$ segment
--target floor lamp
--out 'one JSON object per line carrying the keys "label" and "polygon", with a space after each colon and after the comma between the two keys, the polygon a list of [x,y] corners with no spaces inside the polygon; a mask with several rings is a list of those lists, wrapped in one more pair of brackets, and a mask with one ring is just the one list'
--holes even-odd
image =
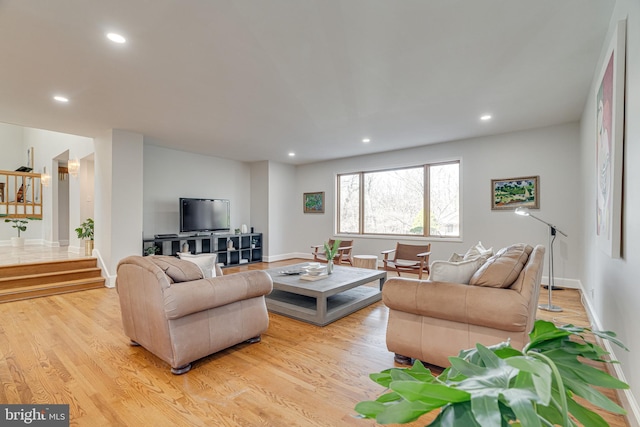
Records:
{"label": "floor lamp", "polygon": [[549,227],[549,250],[548,254],[549,262],[549,274],[548,295],[548,304],[542,304],[538,307],[543,310],[555,312],[559,312],[563,311],[561,307],[552,304],[552,291],[554,288],[555,283],[554,276],[554,265],[553,244],[554,244],[557,232],[558,232],[568,238],[568,235],[560,230],[555,226],[531,214],[527,209],[521,208],[517,208],[515,211],[516,214],[533,218],[545,224]]}

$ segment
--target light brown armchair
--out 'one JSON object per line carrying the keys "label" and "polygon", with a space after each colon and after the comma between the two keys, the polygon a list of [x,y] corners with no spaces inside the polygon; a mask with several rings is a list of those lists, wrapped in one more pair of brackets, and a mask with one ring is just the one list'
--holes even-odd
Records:
{"label": "light brown armchair", "polygon": [[386,338],[388,350],[395,353],[395,360],[399,363],[410,363],[413,358],[442,367],[449,366],[448,356],[457,356],[461,350],[472,348],[478,343],[488,346],[509,340],[514,348],[521,349],[528,341],[528,334],[532,330],[536,314],[545,250],[544,246],[530,246],[519,244],[501,250],[484,264],[473,276],[469,284],[435,281],[422,281],[395,277],[386,281],[382,293],[383,302],[389,309],[389,315]]}
{"label": "light brown armchair", "polygon": [[132,345],[140,345],[170,365],[172,374],[183,374],[191,368],[191,362],[243,342],[258,342],[262,333],[267,329],[269,321],[264,296],[272,291],[272,281],[269,275],[262,271],[251,271],[224,276],[218,267],[216,277],[204,279],[200,268],[191,262],[171,257],[160,256],[148,257],[132,256],[124,259],[118,264],[116,285],[121,307],[124,332],[131,340]]}
{"label": "light brown armchair", "polygon": [[[338,251],[334,259],[334,263],[337,265],[344,263],[347,263],[353,266],[352,254],[353,244],[353,240],[341,240]],[[315,245],[310,247],[314,250],[312,253],[315,262],[327,262],[326,256],[324,250],[324,244],[320,245]],[[330,247],[333,247],[335,239],[329,239],[327,243]]]}
{"label": "light brown armchair", "polygon": [[[386,271],[396,271],[399,277],[401,272],[417,273],[421,280],[424,272],[429,276],[429,264],[430,244],[424,245],[413,245],[400,243],[398,242],[395,249],[387,250],[383,251],[383,266]],[[393,253],[393,258],[388,258]]]}

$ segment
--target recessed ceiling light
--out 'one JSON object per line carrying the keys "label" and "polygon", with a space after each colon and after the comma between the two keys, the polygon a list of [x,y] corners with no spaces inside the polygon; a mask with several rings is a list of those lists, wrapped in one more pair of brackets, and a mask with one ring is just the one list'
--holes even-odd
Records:
{"label": "recessed ceiling light", "polygon": [[490,120],[492,117],[491,115],[487,114],[480,117],[480,119],[484,121]]}
{"label": "recessed ceiling light", "polygon": [[66,103],[69,102],[69,99],[66,97],[58,95],[54,96],[53,99],[57,101],[62,103]]}
{"label": "recessed ceiling light", "polygon": [[122,35],[115,33],[108,33],[106,36],[107,38],[115,43],[117,43],[122,44],[126,42],[126,40]]}
{"label": "recessed ceiling light", "polygon": [[290,157],[294,157],[295,155],[295,153],[293,152],[289,152],[288,155]]}
{"label": "recessed ceiling light", "polygon": [[361,140],[363,141],[361,142],[365,143],[369,143],[371,141],[370,138],[365,138]]}

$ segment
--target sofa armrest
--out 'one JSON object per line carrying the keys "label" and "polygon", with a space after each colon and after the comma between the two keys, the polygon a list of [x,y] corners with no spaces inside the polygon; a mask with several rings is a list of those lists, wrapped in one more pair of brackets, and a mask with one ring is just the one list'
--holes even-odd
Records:
{"label": "sofa armrest", "polygon": [[230,275],[173,284],[168,288],[164,290],[164,307],[167,319],[176,319],[191,314],[229,304],[238,301],[266,295],[272,291],[272,279],[265,271],[248,271]]}
{"label": "sofa armrest", "polygon": [[382,293],[383,302],[390,309],[422,316],[487,327],[508,331],[521,331],[526,328],[528,313],[528,302],[516,291],[509,289],[482,287],[456,283],[433,281],[424,281],[401,278],[392,278],[385,282]]}

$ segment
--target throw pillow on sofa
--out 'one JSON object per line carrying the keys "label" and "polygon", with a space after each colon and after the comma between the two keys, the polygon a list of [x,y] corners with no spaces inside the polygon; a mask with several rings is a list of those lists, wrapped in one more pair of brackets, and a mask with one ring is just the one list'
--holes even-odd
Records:
{"label": "throw pillow on sofa", "polygon": [[198,266],[193,263],[187,262],[171,256],[151,256],[146,258],[155,264],[164,271],[167,276],[175,283],[190,281],[201,279],[204,277],[202,270]]}
{"label": "throw pillow on sofa", "polygon": [[438,281],[464,284],[468,284],[474,273],[484,264],[485,260],[480,257],[476,257],[478,258],[465,261],[456,262],[440,261],[434,261],[431,265],[429,279],[431,281]]}
{"label": "throw pillow on sofa", "polygon": [[195,255],[188,253],[178,253],[179,258],[193,263],[199,267],[205,279],[206,278],[211,278],[216,276],[216,272],[215,265],[217,257],[217,254],[204,253]]}
{"label": "throw pillow on sofa", "polygon": [[489,257],[494,256],[493,248],[486,249],[479,240],[478,244],[474,245],[466,251],[467,252],[463,255],[456,253],[452,254],[448,261],[451,262],[455,262],[466,261],[482,257],[485,262]]}
{"label": "throw pillow on sofa", "polygon": [[527,261],[529,256],[533,249],[530,245],[522,244],[515,244],[500,250],[478,269],[471,278],[469,285],[492,287],[503,288],[507,288],[513,284],[522,270]]}

